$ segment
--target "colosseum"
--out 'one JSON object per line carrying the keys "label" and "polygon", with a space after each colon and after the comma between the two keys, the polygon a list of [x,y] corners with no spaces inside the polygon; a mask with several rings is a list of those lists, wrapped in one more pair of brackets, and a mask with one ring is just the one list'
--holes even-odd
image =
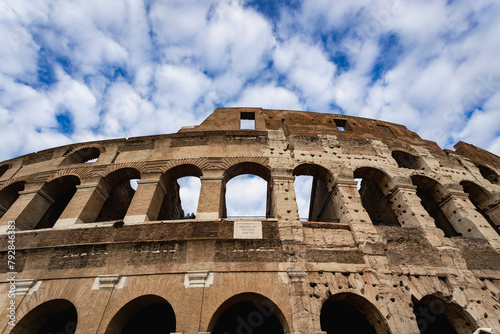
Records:
{"label": "colosseum", "polygon": [[[342,333],[445,334],[500,333],[500,157],[462,141],[455,145],[455,150],[442,149],[434,142],[425,140],[402,125],[344,115],[255,108],[218,108],[198,126],[183,127],[178,133],[66,145],[0,162],[0,226],[3,273],[0,285],[2,333],[55,334],[123,333],[246,334],[321,334]],[[250,174],[267,182],[266,217],[228,217],[226,184],[237,176]],[[177,180],[187,176],[199,178],[201,185],[195,219],[184,219]],[[299,219],[294,180],[302,175],[313,178],[308,218]],[[139,179],[136,190],[130,186],[130,179]],[[244,121],[251,123],[251,129],[241,128]]]}

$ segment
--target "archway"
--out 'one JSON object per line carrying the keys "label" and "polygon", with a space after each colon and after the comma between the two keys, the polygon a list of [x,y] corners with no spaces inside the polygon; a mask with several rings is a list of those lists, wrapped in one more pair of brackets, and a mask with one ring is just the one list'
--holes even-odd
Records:
{"label": "archway", "polygon": [[395,150],[390,153],[392,154],[393,159],[397,162],[398,166],[398,167],[403,168],[419,170],[423,170],[427,167],[422,158],[403,151]]}
{"label": "archway", "polygon": [[0,192],[0,218],[2,217],[17,199],[19,196],[19,191],[24,190],[25,182],[21,181],[12,184],[4,188]]}
{"label": "archway", "polygon": [[244,293],[232,297],[225,301],[217,310],[210,321],[208,331],[213,334],[238,333],[267,334],[283,334],[289,331],[285,318],[283,314],[276,304],[264,296],[254,293]]}
{"label": "archway", "polygon": [[321,330],[329,334],[340,333],[386,334],[390,333],[388,326],[383,317],[374,305],[364,298],[355,294],[347,293],[342,293],[331,296],[323,305],[320,315]]}
{"label": "archway", "polygon": [[94,147],[89,147],[87,148],[83,148],[76,151],[71,154],[65,158],[61,164],[62,165],[74,164],[79,163],[89,163],[96,162],[98,159],[101,153],[99,149]]}
{"label": "archway", "polygon": [[495,200],[493,194],[484,188],[470,181],[462,181],[460,184],[463,186],[464,192],[468,194],[469,199],[473,204],[478,212],[484,217],[495,231],[500,235],[500,219],[495,214],[491,215],[487,213],[492,211],[489,210],[499,210],[496,208],[499,204]]}
{"label": "archway", "polygon": [[491,183],[494,184],[499,184],[499,176],[495,171],[490,168],[486,166],[480,165],[477,166],[482,176]]}
{"label": "archway", "polygon": [[454,303],[447,303],[438,297],[432,296],[425,296],[418,302],[415,297],[412,297],[414,308],[414,312],[419,329],[421,334],[439,334],[443,333],[456,334],[470,334],[477,328],[477,324],[475,322],[461,307]]}
{"label": "archway", "polygon": [[124,168],[115,171],[107,175],[101,182],[102,187],[108,195],[108,197],[100,209],[99,213],[94,222],[102,222],[107,221],[120,220],[124,218],[135,193],[135,189],[132,188],[131,181],[132,180],[141,178],[140,172],[133,168]]}
{"label": "archway", "polygon": [[270,170],[264,166],[253,162],[244,162],[232,166],[225,171],[224,176],[225,192],[222,217],[244,217],[267,218],[271,217],[271,195]]}
{"label": "archway", "polygon": [[156,334],[173,333],[176,329],[176,318],[172,306],[162,297],[154,295],[145,295],[136,298],[126,304],[117,312],[108,325],[104,334],[130,334],[141,333]]}
{"label": "archway", "polygon": [[74,305],[67,300],[61,299],[56,299],[44,303],[38,306],[26,314],[13,329],[10,333],[13,334],[24,334],[29,333],[38,334],[61,333],[73,334],[75,332],[78,320],[77,311]]}
{"label": "archway", "polygon": [[53,227],[56,222],[72,198],[76,192],[76,186],[80,184],[80,181],[78,177],[73,175],[68,175],[53,180],[47,183],[41,190],[48,194],[54,201],[45,212],[34,228],[36,229],[49,228]]}
{"label": "archway", "polygon": [[[333,177],[327,169],[321,166],[312,164],[303,164],[296,167],[293,172],[293,175],[296,176],[295,189],[297,201],[299,204],[300,199],[308,201],[307,220],[311,221],[326,222],[337,222],[338,218],[331,198],[332,194],[332,189]],[[301,189],[298,185],[298,181],[303,181],[299,179],[306,177],[310,180],[303,180],[310,183],[309,189],[305,191],[300,191]],[[299,214],[301,218],[305,218],[304,214],[299,208]],[[307,195],[309,198],[305,198]]]}
{"label": "archway", "polygon": [[415,175],[411,177],[413,183],[417,188],[416,194],[420,199],[423,207],[434,220],[436,226],[443,231],[446,237],[458,236],[459,235],[455,228],[448,219],[448,218],[440,208],[439,204],[443,199],[446,190],[439,182],[427,177],[419,175]]}
{"label": "archway", "polygon": [[[184,164],[172,168],[162,175],[160,182],[165,189],[165,193],[157,220],[181,219],[184,218],[186,213],[195,213],[201,185],[199,179],[202,175],[201,169],[194,165]],[[185,203],[182,203],[181,196],[186,189],[189,192],[194,192],[192,196],[196,202],[196,205],[185,206]]]}
{"label": "archway", "polygon": [[359,191],[362,203],[374,225],[385,225],[400,226],[399,220],[393,210],[392,205],[387,198],[386,193],[393,188],[393,183],[390,177],[383,171],[369,167],[364,167],[354,170],[354,179],[362,179]]}

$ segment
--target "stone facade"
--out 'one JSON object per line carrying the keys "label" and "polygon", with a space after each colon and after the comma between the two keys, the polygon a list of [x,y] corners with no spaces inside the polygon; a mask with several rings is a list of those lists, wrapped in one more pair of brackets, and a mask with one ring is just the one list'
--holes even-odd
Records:
{"label": "stone facade", "polygon": [[[334,333],[333,328],[356,328],[358,318],[367,323],[365,333],[427,333],[435,327],[446,333],[472,333],[480,327],[500,332],[500,157],[460,141],[454,151],[444,150],[400,125],[355,117],[319,113],[251,108],[225,108],[216,110],[200,126],[186,127],[174,134],[76,144],[45,150],[0,163],[0,232],[3,273],[0,284],[0,319],[8,319],[10,301],[15,300],[17,326],[2,323],[2,333],[37,333],[48,319],[66,320],[63,332],[87,333],[121,333],[140,310],[162,306],[159,318],[165,318],[167,331],[188,334],[221,332],[221,323],[227,310],[254,310],[238,324],[241,333],[258,333],[265,319],[276,319],[280,332],[299,334]],[[268,183],[266,219],[226,217],[225,185],[235,176],[254,173]],[[196,220],[184,220],[176,180],[189,175],[202,180]],[[314,177],[308,221],[299,220],[294,184],[294,178],[303,174]],[[8,240],[12,233],[11,221],[15,221],[15,267],[17,286],[14,297],[9,298]],[[256,129],[240,129],[241,119],[254,121]],[[137,190],[130,189],[129,179],[139,179]]]}

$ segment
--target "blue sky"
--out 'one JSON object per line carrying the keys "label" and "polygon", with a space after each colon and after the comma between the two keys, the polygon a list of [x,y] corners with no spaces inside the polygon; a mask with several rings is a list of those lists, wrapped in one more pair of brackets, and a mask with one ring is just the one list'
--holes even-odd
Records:
{"label": "blue sky", "polygon": [[19,155],[74,142],[175,132],[182,126],[198,124],[217,107],[244,106],[337,113],[380,119],[405,125],[423,138],[435,141],[443,148],[449,148],[461,139],[500,155],[500,2],[491,0],[463,1],[403,1],[333,0],[245,1],[176,0],[164,1],[109,0],[105,1],[35,0],[0,0],[0,138],[0,161]]}

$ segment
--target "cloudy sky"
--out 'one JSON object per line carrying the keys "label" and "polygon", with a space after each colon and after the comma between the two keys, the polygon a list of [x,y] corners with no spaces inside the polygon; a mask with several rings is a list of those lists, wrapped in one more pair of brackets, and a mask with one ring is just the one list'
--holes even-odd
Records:
{"label": "cloudy sky", "polygon": [[178,0],[160,1],[102,0],[0,0],[0,160],[72,142],[176,132],[181,126],[198,124],[217,107],[242,106],[303,110],[361,116],[399,123],[447,149],[461,139],[500,155],[500,2],[492,0],[407,0],[369,1],[299,0],[279,1],[253,0],[242,1]]}

